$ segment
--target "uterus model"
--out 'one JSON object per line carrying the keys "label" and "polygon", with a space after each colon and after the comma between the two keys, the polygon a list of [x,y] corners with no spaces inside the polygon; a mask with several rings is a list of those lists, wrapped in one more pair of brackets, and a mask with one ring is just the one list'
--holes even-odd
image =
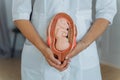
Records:
{"label": "uterus model", "polygon": [[68,14],[64,13],[59,13],[55,15],[51,21],[48,27],[47,34],[47,43],[48,45],[51,49],[57,59],[62,62],[64,61],[67,54],[73,50],[73,49],[76,45],[76,40],[77,32],[76,27],[72,19]]}

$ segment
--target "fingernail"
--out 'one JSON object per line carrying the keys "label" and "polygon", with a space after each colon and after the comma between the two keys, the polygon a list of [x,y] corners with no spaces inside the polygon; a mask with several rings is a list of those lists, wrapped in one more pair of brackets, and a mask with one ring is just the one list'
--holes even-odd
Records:
{"label": "fingernail", "polygon": [[67,55],[65,59],[68,59]]}
{"label": "fingernail", "polygon": [[59,66],[61,63],[62,62],[58,62]]}

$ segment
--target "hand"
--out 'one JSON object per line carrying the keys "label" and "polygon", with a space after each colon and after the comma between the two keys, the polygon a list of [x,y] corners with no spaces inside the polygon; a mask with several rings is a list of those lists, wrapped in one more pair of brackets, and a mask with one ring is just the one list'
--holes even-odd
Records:
{"label": "hand", "polygon": [[79,54],[82,50],[84,50],[87,46],[84,42],[80,41],[76,46],[66,57],[66,59],[70,59],[75,56]]}
{"label": "hand", "polygon": [[68,54],[65,58],[66,60],[69,59],[70,59],[78,54],[78,52],[77,54],[75,49],[69,53]]}
{"label": "hand", "polygon": [[50,48],[46,48],[44,51],[44,55],[49,65],[55,68],[60,71],[63,71],[68,68],[68,67],[70,60],[69,59],[65,60],[61,65],[61,62],[55,58],[53,53],[52,52]]}

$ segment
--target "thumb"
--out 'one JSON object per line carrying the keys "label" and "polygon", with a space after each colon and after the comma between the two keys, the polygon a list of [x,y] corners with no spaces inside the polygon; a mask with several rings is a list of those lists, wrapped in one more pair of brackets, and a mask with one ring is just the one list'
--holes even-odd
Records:
{"label": "thumb", "polygon": [[66,59],[70,59],[75,55],[73,53],[69,53],[65,58]]}

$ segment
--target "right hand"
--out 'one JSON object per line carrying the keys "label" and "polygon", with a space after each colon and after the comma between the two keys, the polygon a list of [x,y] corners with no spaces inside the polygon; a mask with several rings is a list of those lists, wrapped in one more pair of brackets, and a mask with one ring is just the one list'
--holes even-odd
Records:
{"label": "right hand", "polygon": [[70,60],[65,60],[61,65],[61,62],[57,59],[55,58],[53,53],[50,48],[46,48],[44,51],[44,55],[49,65],[55,68],[60,71],[63,71],[67,69],[69,64]]}

